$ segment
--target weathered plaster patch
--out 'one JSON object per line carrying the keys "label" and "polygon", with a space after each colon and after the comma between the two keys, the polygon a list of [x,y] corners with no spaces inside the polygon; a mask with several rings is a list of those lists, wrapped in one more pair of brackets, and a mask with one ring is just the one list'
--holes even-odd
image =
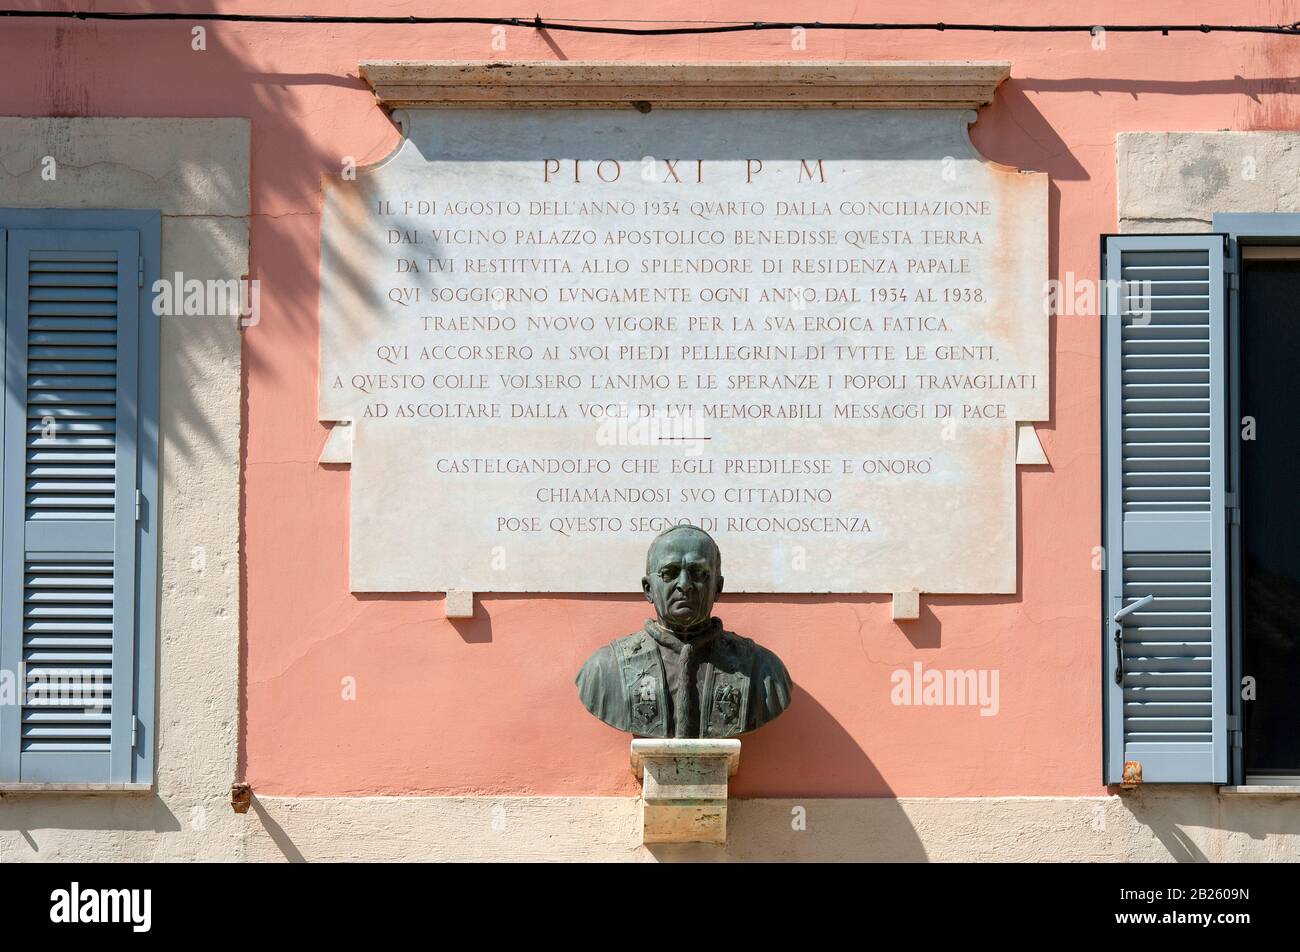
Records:
{"label": "weathered plaster patch", "polygon": [[1117,134],[1117,206],[1121,231],[1129,233],[1177,232],[1192,233],[1209,231],[1214,212],[1300,212],[1300,132],[1128,132]]}

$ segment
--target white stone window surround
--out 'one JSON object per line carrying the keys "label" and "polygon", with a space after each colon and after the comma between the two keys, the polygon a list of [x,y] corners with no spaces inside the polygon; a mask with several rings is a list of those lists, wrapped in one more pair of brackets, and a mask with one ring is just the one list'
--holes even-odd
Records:
{"label": "white stone window surround", "polygon": [[[190,828],[194,810],[202,810],[209,829],[218,831],[230,821],[229,790],[237,769],[239,702],[239,571],[241,339],[238,317],[163,317],[161,330],[159,488],[160,538],[155,775],[152,784],[0,784],[0,806],[8,830],[32,829],[42,854],[69,858],[156,858],[169,852],[159,844]],[[158,208],[162,214],[160,275],[225,281],[248,275],[250,122],[245,119],[0,117],[0,208]],[[230,858],[220,835],[183,854]],[[114,808],[114,823],[105,825],[101,796],[125,795]],[[203,546],[203,573],[194,568],[195,546]],[[138,830],[130,846],[123,846],[122,829]],[[44,178],[49,156],[56,178]]]}

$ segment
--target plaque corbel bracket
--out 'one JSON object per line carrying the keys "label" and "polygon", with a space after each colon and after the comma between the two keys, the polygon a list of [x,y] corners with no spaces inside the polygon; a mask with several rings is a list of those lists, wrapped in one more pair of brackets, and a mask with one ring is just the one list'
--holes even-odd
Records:
{"label": "plaque corbel bracket", "polygon": [[472,618],[474,613],[474,592],[466,590],[448,590],[445,594],[445,617],[449,619],[455,619]]}
{"label": "plaque corbel bracket", "polygon": [[1046,465],[1048,461],[1036,432],[1033,422],[1017,422],[1016,461],[1017,465]]}
{"label": "plaque corbel bracket", "polygon": [[894,592],[892,598],[892,620],[896,622],[903,621],[914,621],[920,618],[920,593],[916,591]]}
{"label": "plaque corbel bracket", "polygon": [[344,465],[350,465],[352,461],[354,429],[350,419],[332,421],[334,422],[328,434],[318,461],[319,464]]}

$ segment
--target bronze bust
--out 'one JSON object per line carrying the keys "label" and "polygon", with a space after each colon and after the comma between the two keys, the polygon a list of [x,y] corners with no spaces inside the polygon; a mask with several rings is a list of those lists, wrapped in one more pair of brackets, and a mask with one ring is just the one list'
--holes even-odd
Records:
{"label": "bronze bust", "polygon": [[780,715],[790,705],[791,680],[781,660],[771,651],[722,627],[721,621],[710,613],[723,587],[720,551],[712,537],[699,528],[679,524],[658,535],[649,547],[642,584],[646,599],[655,606],[657,619],[648,620],[642,630],[604,645],[588,659],[576,677],[580,698],[590,712],[611,726],[644,737],[714,738],[735,736],[754,730]]}

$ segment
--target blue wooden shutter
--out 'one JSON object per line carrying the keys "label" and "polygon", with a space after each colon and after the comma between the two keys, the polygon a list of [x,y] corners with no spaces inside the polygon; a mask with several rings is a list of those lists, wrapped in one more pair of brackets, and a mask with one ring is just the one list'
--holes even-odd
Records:
{"label": "blue wooden shutter", "polygon": [[137,494],[141,475],[138,426],[141,234],[136,230],[41,229],[8,229],[5,253],[5,408],[3,434],[3,555],[0,602],[3,667],[19,673],[20,705],[0,720],[0,779],[28,782],[124,782],[136,779],[135,734],[137,694]]}
{"label": "blue wooden shutter", "polygon": [[[1223,235],[1161,235],[1106,238],[1104,271],[1108,287],[1103,323],[1105,603],[1106,782],[1119,783],[1125,761],[1140,762],[1144,782],[1227,782],[1227,597],[1225,465],[1226,379],[1225,253]],[[1113,616],[1149,596],[1154,600],[1116,622]]]}

